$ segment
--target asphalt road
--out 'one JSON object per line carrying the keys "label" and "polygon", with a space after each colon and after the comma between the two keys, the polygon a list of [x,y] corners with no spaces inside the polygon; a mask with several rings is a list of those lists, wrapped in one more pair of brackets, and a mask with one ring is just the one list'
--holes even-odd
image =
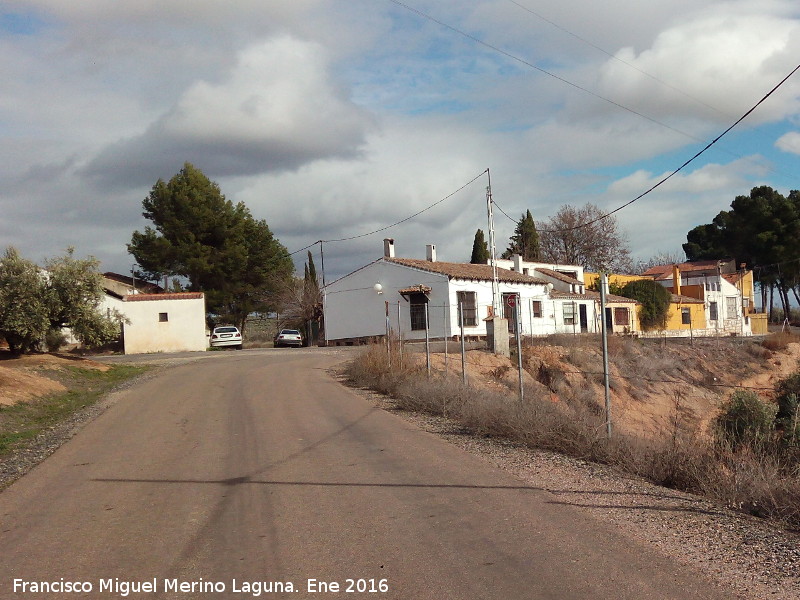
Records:
{"label": "asphalt road", "polygon": [[[170,368],[122,393],[115,404],[41,465],[0,494],[0,598],[120,598],[136,585],[145,590],[128,598],[312,598],[341,596],[404,599],[707,599],[724,598],[696,574],[634,542],[576,509],[382,410],[332,379],[326,370],[343,356],[335,352],[289,350],[280,352],[228,352]],[[56,585],[53,593],[30,592],[41,581]],[[309,580],[329,583],[328,592],[319,591]],[[83,593],[65,591],[70,583],[79,583]]]}

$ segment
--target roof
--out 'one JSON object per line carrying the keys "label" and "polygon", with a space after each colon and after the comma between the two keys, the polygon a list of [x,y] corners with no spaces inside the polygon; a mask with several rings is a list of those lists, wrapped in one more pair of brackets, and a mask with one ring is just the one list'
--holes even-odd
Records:
{"label": "roof", "polygon": [[743,274],[739,272],[724,274],[721,276],[727,281],[733,285],[737,286],[743,278]]}
{"label": "roof", "polygon": [[428,286],[421,284],[416,285],[404,288],[397,291],[402,295],[412,294],[417,293],[422,293],[426,294],[431,292],[432,288]]}
{"label": "roof", "polygon": [[[493,281],[493,268],[489,265],[465,263],[455,263],[417,259],[390,257],[383,257],[384,261],[429,272],[445,275],[451,278],[484,281]],[[498,281],[506,283],[547,284],[545,280],[502,268],[496,268]]]}
{"label": "roof", "polygon": [[[720,264],[726,265],[732,259],[716,259],[714,260],[704,260],[692,261],[676,264],[681,273],[704,272],[713,271],[715,274]],[[651,267],[642,274],[644,276],[653,277],[657,280],[671,279],[674,265],[669,264],[667,265],[659,265]]]}
{"label": "roof", "polygon": [[555,299],[570,299],[590,301],[594,301],[594,299],[588,297],[584,294],[575,293],[571,292],[565,292],[556,290],[552,290],[549,294],[550,298]]}
{"label": "roof", "polygon": [[552,270],[547,268],[537,267],[535,269],[536,272],[541,274],[555,279],[566,283],[573,284],[583,285],[583,282],[575,278],[566,275],[557,271]]}
{"label": "roof", "polygon": [[[583,294],[553,290],[549,294],[552,299],[571,299],[589,301],[595,302],[600,300],[600,293],[593,291],[587,291]],[[625,297],[610,294],[606,294],[606,301],[610,303],[626,303],[637,304],[636,300]]]}
{"label": "roof", "polygon": [[[629,303],[638,304],[639,302],[634,299],[612,294],[606,293],[606,302],[613,303]],[[589,296],[598,301],[600,300],[600,292],[598,291],[588,290],[584,295]]]}
{"label": "roof", "polygon": [[174,300],[197,299],[201,299],[204,297],[202,292],[172,292],[174,293],[152,294],[133,294],[127,295],[123,298],[125,302],[142,301]]}
{"label": "roof", "polygon": [[158,285],[141,279],[137,279],[130,275],[124,275],[112,272],[106,272],[102,274],[104,278],[124,284],[133,287],[134,282],[135,280],[135,288],[139,290],[143,290],[149,293],[158,293],[164,290]]}
{"label": "roof", "polygon": [[704,304],[705,301],[694,298],[687,296],[674,294],[670,293],[671,298],[670,302],[674,304]]}

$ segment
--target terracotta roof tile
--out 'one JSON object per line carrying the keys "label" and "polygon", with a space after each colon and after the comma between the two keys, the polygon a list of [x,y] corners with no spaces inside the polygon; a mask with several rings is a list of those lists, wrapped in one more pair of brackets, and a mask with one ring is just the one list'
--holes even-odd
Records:
{"label": "terracotta roof tile", "polygon": [[203,292],[172,292],[174,293],[150,294],[133,294],[127,295],[123,298],[125,302],[140,301],[175,300],[190,299],[199,299],[203,298]]}
{"label": "terracotta roof tile", "polygon": [[537,267],[536,266],[535,271],[541,274],[558,280],[567,283],[573,284],[584,285],[581,281],[577,279],[547,268]]}
{"label": "terracotta roof tile", "polygon": [[416,285],[405,288],[398,290],[398,293],[402,294],[423,293],[430,293],[432,290],[432,288],[428,286],[421,284]]}
{"label": "terracotta roof tile", "polygon": [[[492,269],[490,265],[463,263],[454,263],[438,261],[433,262],[425,260],[391,257],[384,257],[384,261],[434,273],[445,275],[449,277],[467,280],[492,281]],[[498,281],[508,283],[547,284],[545,280],[502,268],[497,268]]]}

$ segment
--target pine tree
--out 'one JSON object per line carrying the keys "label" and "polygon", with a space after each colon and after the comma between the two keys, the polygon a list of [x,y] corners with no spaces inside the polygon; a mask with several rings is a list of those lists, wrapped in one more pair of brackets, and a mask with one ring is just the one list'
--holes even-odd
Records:
{"label": "pine tree", "polygon": [[526,214],[522,215],[515,228],[514,234],[510,238],[509,246],[502,256],[505,259],[511,258],[512,255],[517,254],[521,255],[523,260],[528,261],[538,261],[540,258],[540,242],[535,223],[529,209]]}
{"label": "pine tree", "polygon": [[475,264],[486,264],[490,257],[490,255],[487,242],[485,240],[484,233],[481,229],[477,229],[474,239],[470,263]]}

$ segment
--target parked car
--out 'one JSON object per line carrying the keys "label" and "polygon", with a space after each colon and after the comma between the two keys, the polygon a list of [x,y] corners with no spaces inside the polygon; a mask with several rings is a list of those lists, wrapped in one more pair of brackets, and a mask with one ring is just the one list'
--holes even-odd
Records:
{"label": "parked car", "polygon": [[216,347],[233,346],[237,349],[242,349],[242,337],[238,328],[234,326],[220,326],[214,328],[210,340],[210,347]]}
{"label": "parked car", "polygon": [[301,347],[303,342],[300,331],[292,329],[283,329],[275,336],[274,343],[274,347],[291,346]]}

